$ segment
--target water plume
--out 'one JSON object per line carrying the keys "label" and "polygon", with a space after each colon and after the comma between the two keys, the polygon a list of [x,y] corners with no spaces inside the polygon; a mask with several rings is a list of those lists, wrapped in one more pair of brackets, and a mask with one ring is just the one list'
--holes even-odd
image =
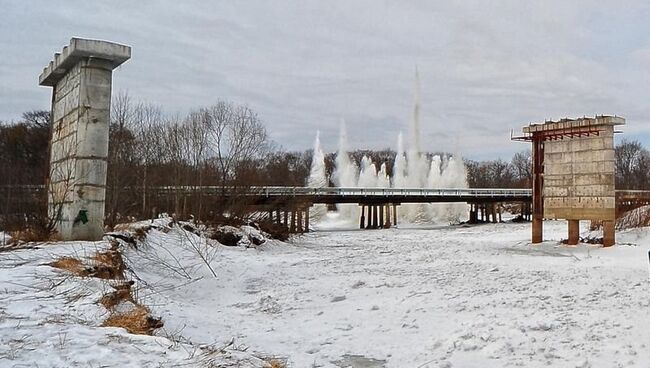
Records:
{"label": "water plume", "polygon": [[[420,84],[419,73],[416,66],[413,116],[409,128],[408,145],[404,145],[404,139],[401,131],[397,137],[397,147],[392,169],[392,177],[388,176],[387,162],[374,162],[370,156],[363,156],[358,166],[349,156],[348,138],[345,122],[341,119],[339,145],[335,159],[335,165],[332,176],[332,181],[336,187],[349,188],[400,188],[409,189],[420,188],[443,189],[467,188],[467,175],[465,166],[459,153],[452,155],[447,154],[430,156],[421,152],[420,111]],[[466,216],[467,206],[463,203],[442,203],[424,204],[402,204],[398,210],[401,221],[412,223],[451,223],[460,221]],[[324,157],[320,144],[319,135],[317,134],[309,180],[309,186],[320,186],[326,179]],[[338,204],[337,208],[340,218],[357,223],[359,216],[359,207],[355,204]]]}

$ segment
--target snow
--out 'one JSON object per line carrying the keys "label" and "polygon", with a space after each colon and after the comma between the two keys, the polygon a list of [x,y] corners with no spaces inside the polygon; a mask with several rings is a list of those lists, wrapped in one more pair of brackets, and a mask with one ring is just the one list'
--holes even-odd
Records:
{"label": "snow", "polygon": [[1,231],[0,232],[0,246],[4,246],[8,244],[11,240],[12,238],[8,233]]}
{"label": "snow", "polygon": [[[29,250],[0,253],[0,281],[3,287],[0,314],[0,366],[19,364],[54,366],[86,365],[148,366],[201,363],[190,353],[199,346],[224,346],[234,338],[230,361],[256,359],[272,356],[287,357],[290,367],[482,367],[486,366],[649,367],[650,284],[648,270],[650,228],[618,231],[618,244],[608,249],[590,245],[569,247],[558,244],[568,230],[565,222],[545,222],[545,244],[530,246],[530,223],[507,223],[472,226],[413,226],[379,230],[333,229],[334,225],[321,224],[320,230],[297,238],[290,244],[270,240],[255,248],[222,246],[176,227],[152,229],[138,249],[125,248],[124,256],[138,287],[138,297],[165,321],[165,328],[156,337],[131,335],[118,328],[98,328],[105,310],[95,302],[101,295],[106,282],[88,278],[65,278],[63,272],[44,265],[53,255],[93,253],[96,247],[105,247],[107,243],[65,243]],[[70,287],[83,296],[71,299]],[[588,232],[586,222],[582,224],[583,235]]]}
{"label": "snow", "polygon": [[221,345],[209,344],[192,344],[181,340],[163,330],[160,336],[131,335],[121,328],[98,327],[107,316],[109,312],[97,302],[104,294],[112,290],[108,281],[87,277],[77,277],[47,265],[55,259],[66,256],[82,259],[92,256],[98,251],[105,251],[109,245],[108,241],[97,242],[64,242],[53,244],[41,244],[33,248],[0,252],[0,367],[176,367],[182,365],[193,366],[245,367],[250,368],[266,366],[263,360],[247,351],[248,347],[231,340]]}

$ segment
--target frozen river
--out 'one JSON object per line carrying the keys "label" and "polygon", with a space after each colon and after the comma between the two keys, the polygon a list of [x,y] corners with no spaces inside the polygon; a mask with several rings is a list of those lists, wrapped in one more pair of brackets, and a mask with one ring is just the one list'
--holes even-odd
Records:
{"label": "frozen river", "polygon": [[516,366],[604,367],[631,366],[650,366],[650,295],[648,285],[648,237],[645,231],[632,231],[619,236],[619,241],[627,243],[608,249],[585,246],[574,248],[558,246],[557,241],[566,235],[566,222],[547,222],[545,237],[551,241],[539,246],[529,246],[530,224],[491,224],[468,227],[405,228],[369,231],[319,231],[300,237],[291,246],[277,245],[256,249],[226,248],[220,255],[218,263],[219,280],[205,279],[177,294],[167,294],[163,315],[169,328],[184,326],[183,333],[195,341],[226,340],[233,336],[256,350],[288,356],[292,367],[461,367]]}
{"label": "frozen river", "polygon": [[[321,225],[321,230],[298,237],[291,243],[269,242],[258,248],[228,247],[213,244],[176,226],[151,230],[137,248],[123,247],[130,279],[135,280],[137,299],[163,318],[165,325],[154,337],[128,334],[123,329],[98,327],[108,314],[97,301],[110,289],[110,281],[75,277],[46,265],[65,254],[84,259],[109,246],[108,242],[62,242],[0,254],[0,281],[4,303],[0,304],[0,366],[66,366],[174,367],[178,366],[260,368],[273,356],[287,358],[289,367],[417,368],[428,367],[649,367],[650,359],[650,298],[648,269],[649,229],[619,232],[619,244],[606,250],[595,246],[565,247],[557,244],[566,234],[566,222],[546,222],[546,244],[529,246],[530,224],[489,224],[466,227],[395,228],[384,230],[331,230],[339,224]],[[210,263],[216,278],[199,256],[199,251]]]}

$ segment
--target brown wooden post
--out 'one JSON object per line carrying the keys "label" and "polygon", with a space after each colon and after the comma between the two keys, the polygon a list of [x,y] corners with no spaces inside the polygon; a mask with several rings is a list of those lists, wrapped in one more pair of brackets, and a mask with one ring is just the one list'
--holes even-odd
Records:
{"label": "brown wooden post", "polygon": [[309,232],[309,230],[310,222],[309,224],[310,219],[309,214],[310,209],[310,205],[307,205],[305,209],[305,223],[304,232]]}
{"label": "brown wooden post", "polygon": [[532,243],[539,243],[543,241],[543,206],[544,202],[543,193],[544,157],[544,144],[543,137],[538,135],[537,133],[533,133],[533,153],[533,181],[532,226]]}
{"label": "brown wooden post", "polygon": [[577,245],[579,241],[579,220],[568,220],[568,239],[567,244],[570,245]]}
{"label": "brown wooden post", "polygon": [[615,221],[611,220],[607,221],[603,221],[603,247],[607,247],[611,246],[615,244]]}

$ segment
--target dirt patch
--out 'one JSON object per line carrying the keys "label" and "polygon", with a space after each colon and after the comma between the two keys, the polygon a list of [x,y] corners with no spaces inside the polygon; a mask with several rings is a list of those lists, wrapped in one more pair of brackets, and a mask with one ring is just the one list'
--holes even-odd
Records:
{"label": "dirt patch", "polygon": [[240,230],[234,227],[230,226],[223,226],[216,229],[212,235],[212,239],[216,240],[220,243],[226,246],[237,246],[240,240],[244,237]]}

